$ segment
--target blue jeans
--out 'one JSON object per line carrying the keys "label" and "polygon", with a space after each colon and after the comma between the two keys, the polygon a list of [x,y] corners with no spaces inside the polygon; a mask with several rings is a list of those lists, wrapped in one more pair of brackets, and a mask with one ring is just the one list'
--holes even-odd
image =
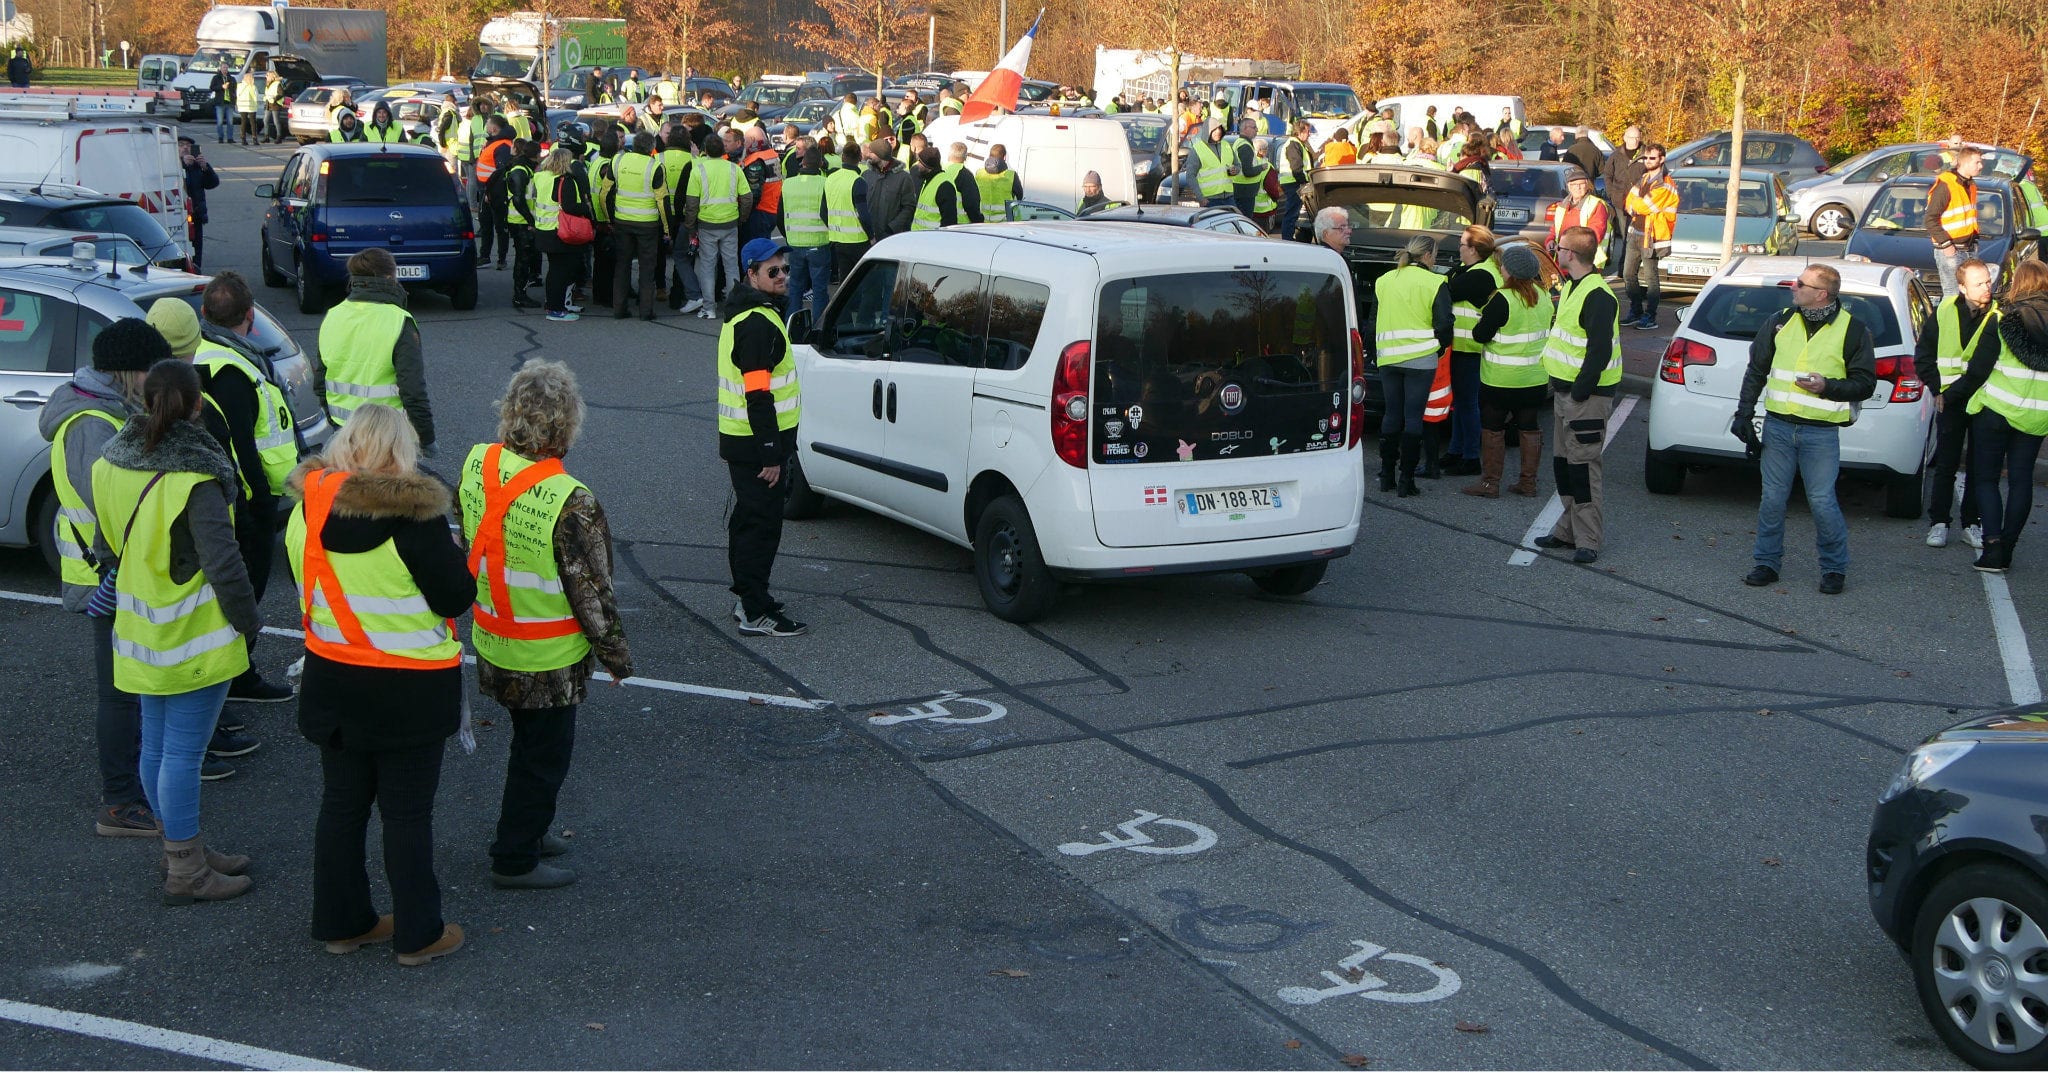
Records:
{"label": "blue jeans", "polygon": [[789,269],[787,314],[791,317],[803,306],[806,292],[810,294],[813,318],[821,318],[829,298],[832,257],[831,246],[827,244],[815,247],[791,248],[787,258]]}
{"label": "blue jeans", "polygon": [[235,114],[232,106],[225,103],[215,103],[214,108],[217,141],[225,143],[230,137]]}
{"label": "blue jeans", "polygon": [[1957,270],[1961,261],[1975,253],[1967,254],[1952,244],[1945,247],[1935,247],[1932,252],[1941,286],[1938,294],[1932,296],[1934,301],[1939,302],[1942,298],[1959,294],[1959,289],[1956,278]]}
{"label": "blue jeans", "polygon": [[1849,563],[1847,526],[1835,493],[1840,462],[1839,427],[1799,424],[1768,414],[1764,421],[1761,466],[1763,484],[1753,557],[1756,564],[1778,570],[1782,564],[1786,507],[1795,474],[1803,481],[1810,513],[1814,521],[1821,573],[1846,573]]}
{"label": "blue jeans", "polygon": [[1383,437],[1405,434],[1420,436],[1426,428],[1423,413],[1435,373],[1433,368],[1415,369],[1411,363],[1380,368],[1380,381],[1385,400],[1385,410],[1380,432]]}
{"label": "blue jeans", "polygon": [[1481,354],[1454,352],[1451,357],[1451,376],[1453,399],[1448,453],[1469,460],[1477,460],[1480,453],[1481,409],[1480,400],[1480,374]]}
{"label": "blue jeans", "polygon": [[1301,207],[1299,190],[1301,183],[1284,183],[1281,188],[1283,192],[1278,219],[1278,237],[1291,242],[1296,239]]}
{"label": "blue jeans", "polygon": [[142,734],[139,773],[150,807],[161,822],[165,840],[183,841],[199,834],[199,797],[201,765],[230,685],[226,681],[190,692],[170,695],[140,695]]}

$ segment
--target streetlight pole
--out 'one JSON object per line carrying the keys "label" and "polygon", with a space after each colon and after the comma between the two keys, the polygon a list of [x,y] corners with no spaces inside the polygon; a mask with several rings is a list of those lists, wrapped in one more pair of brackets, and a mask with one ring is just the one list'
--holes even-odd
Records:
{"label": "streetlight pole", "polygon": [[1007,0],[998,0],[999,6],[999,28],[998,39],[995,44],[996,52],[996,63],[1000,64],[1002,57],[1005,53],[1008,46],[1007,19]]}

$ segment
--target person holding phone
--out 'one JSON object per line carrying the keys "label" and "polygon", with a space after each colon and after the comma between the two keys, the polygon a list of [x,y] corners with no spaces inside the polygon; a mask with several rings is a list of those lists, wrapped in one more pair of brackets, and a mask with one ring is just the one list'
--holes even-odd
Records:
{"label": "person holding phone", "polygon": [[[1840,430],[1855,421],[1856,404],[1872,396],[1877,382],[1871,333],[1841,305],[1839,272],[1816,263],[1803,270],[1792,286],[1790,307],[1768,318],[1753,342],[1731,433],[1746,445],[1761,446],[1762,491],[1753,557],[1755,565],[1743,581],[1756,588],[1778,581],[1783,549],[1785,509],[1795,473],[1802,479],[1815,528],[1821,569],[1820,594],[1841,594],[1849,561],[1847,526],[1834,490],[1840,466]],[[1761,397],[1766,413],[1760,431],[1754,422],[1754,408]]]}

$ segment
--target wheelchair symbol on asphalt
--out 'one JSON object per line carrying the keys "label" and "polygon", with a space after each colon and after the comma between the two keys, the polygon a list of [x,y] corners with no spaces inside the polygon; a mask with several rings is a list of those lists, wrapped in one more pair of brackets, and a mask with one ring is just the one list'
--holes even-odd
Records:
{"label": "wheelchair symbol on asphalt", "polygon": [[[1439,1000],[1457,992],[1463,984],[1456,972],[1415,955],[1392,952],[1383,947],[1365,940],[1351,940],[1357,951],[1338,962],[1338,971],[1325,970],[1320,974],[1331,982],[1333,986],[1321,988],[1292,986],[1279,989],[1276,996],[1288,1004],[1302,1006],[1313,1005],[1328,999],[1357,994],[1368,1000],[1401,1004],[1413,1004]],[[1367,971],[1364,966],[1374,958],[1417,967],[1435,976],[1436,984],[1426,990],[1417,992],[1388,991],[1389,982]]]}
{"label": "wheelchair symbol on asphalt", "polygon": [[[1218,838],[1213,830],[1196,823],[1163,817],[1158,813],[1137,809],[1135,817],[1116,826],[1121,835],[1110,831],[1100,832],[1102,842],[1073,842],[1061,844],[1057,848],[1062,855],[1084,856],[1110,849],[1126,849],[1139,853],[1170,855],[1186,855],[1200,852],[1216,845]],[[1158,846],[1151,834],[1139,829],[1151,823],[1180,828],[1195,835],[1194,841],[1176,846]]]}
{"label": "wheelchair symbol on asphalt", "polygon": [[[956,692],[948,690],[929,701],[910,707],[901,715],[871,715],[868,722],[879,727],[924,720],[947,725],[964,725],[991,722],[1004,718],[1008,712],[1004,706],[995,702],[972,697],[964,697]],[[985,710],[983,714],[968,716],[955,715],[948,704],[974,705]]]}

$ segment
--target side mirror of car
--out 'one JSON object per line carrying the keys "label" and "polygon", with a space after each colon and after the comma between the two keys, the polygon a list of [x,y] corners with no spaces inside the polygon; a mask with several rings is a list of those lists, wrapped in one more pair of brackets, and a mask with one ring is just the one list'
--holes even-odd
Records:
{"label": "side mirror of car", "polygon": [[2022,241],[2031,241],[2038,242],[2042,236],[2042,232],[2038,229],[2032,228],[2028,228],[2018,231],[2016,237]]}
{"label": "side mirror of car", "polygon": [[261,198],[274,198],[276,195],[276,189],[274,184],[265,183],[257,186],[253,192],[254,196]]}
{"label": "side mirror of car", "polygon": [[1870,181],[1880,183],[1887,181],[1892,177],[1888,173],[1881,171],[1872,175]]}
{"label": "side mirror of car", "polygon": [[813,314],[807,306],[797,310],[789,319],[786,327],[789,338],[808,344],[812,342],[811,337],[813,333]]}
{"label": "side mirror of car", "polygon": [[1780,219],[1784,222],[1796,225],[1802,222],[1802,214],[1789,212],[1781,215]]}

